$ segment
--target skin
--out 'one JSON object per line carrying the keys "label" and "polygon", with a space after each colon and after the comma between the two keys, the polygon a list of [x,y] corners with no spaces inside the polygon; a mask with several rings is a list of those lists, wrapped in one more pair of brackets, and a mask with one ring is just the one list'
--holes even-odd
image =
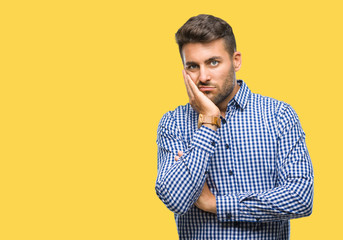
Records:
{"label": "skin", "polygon": [[[183,75],[186,88],[190,103],[193,109],[206,116],[225,116],[227,105],[238,91],[240,87],[237,83],[235,71],[236,72],[241,68],[241,53],[236,51],[232,56],[228,53],[223,39],[219,39],[206,43],[190,43],[183,45],[182,52],[184,66]],[[198,208],[208,212],[217,213],[215,196],[211,192],[206,182],[205,183],[202,192],[195,204]],[[208,124],[203,124],[216,131],[218,126]],[[181,157],[183,153],[179,151],[178,156],[174,156],[176,161]]]}
{"label": "skin", "polygon": [[186,87],[190,102],[193,108],[199,113],[210,116],[215,116],[215,114],[221,114],[224,118],[228,102],[232,99],[239,89],[239,85],[237,84],[235,72],[239,70],[241,66],[241,52],[234,52],[232,58],[226,49],[224,39],[218,39],[208,43],[188,43],[183,46],[182,52],[184,67],[183,73]]}

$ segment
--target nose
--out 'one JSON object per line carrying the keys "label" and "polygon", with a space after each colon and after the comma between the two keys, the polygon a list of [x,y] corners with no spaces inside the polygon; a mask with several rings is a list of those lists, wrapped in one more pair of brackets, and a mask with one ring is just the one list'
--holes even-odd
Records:
{"label": "nose", "polygon": [[207,68],[205,67],[200,67],[199,72],[199,81],[203,83],[204,83],[210,80],[210,74]]}

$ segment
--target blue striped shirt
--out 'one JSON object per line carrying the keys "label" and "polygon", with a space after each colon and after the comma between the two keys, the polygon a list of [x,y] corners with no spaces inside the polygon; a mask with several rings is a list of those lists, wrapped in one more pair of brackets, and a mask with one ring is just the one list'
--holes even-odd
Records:
{"label": "blue striped shirt", "polygon": [[[167,112],[162,118],[159,124],[157,134],[158,156],[158,171],[155,189],[158,196],[162,201],[174,214],[178,232],[180,239],[289,239],[290,233],[290,219],[308,216],[312,213],[313,189],[313,169],[305,141],[305,134],[302,129],[297,115],[291,106],[283,102],[267,97],[252,93],[248,87],[242,80],[238,80],[240,88],[228,105],[225,118],[221,117],[222,127],[215,131],[205,126],[197,129],[198,114],[190,105],[180,106],[173,111]],[[216,198],[217,214],[206,212],[197,208],[194,204],[200,195],[205,181]],[[179,150],[184,153],[179,160],[174,160]]]}

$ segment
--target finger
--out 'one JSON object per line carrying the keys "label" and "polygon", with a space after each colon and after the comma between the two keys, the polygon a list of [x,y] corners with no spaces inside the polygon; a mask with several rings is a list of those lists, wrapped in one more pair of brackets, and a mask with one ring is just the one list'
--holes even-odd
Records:
{"label": "finger", "polygon": [[200,91],[194,82],[191,78],[190,75],[186,74],[187,78],[188,78],[188,82],[190,90],[193,95],[194,96],[199,95],[201,92]]}
{"label": "finger", "polygon": [[191,90],[189,83],[189,81],[188,76],[189,76],[184,69],[182,71],[184,79],[184,82],[186,87],[187,93],[190,99],[194,97],[194,95]]}
{"label": "finger", "polygon": [[191,75],[186,74],[186,75],[188,78],[188,82],[190,90],[191,93],[194,98],[198,99],[200,96],[200,98],[205,96],[198,88],[195,83],[190,76]]}
{"label": "finger", "polygon": [[183,75],[186,88],[187,92],[188,95],[190,99],[193,98],[193,95],[190,88],[189,83],[189,82],[186,71],[185,70],[181,71],[183,72]]}

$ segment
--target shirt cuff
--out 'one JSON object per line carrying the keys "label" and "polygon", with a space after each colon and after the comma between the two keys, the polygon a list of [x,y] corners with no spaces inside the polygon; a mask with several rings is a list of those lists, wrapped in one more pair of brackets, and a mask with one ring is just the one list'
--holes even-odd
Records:
{"label": "shirt cuff", "polygon": [[217,217],[220,222],[226,222],[237,221],[239,218],[239,200],[237,196],[235,195],[227,195],[223,196],[216,196]]}
{"label": "shirt cuff", "polygon": [[203,125],[203,126],[194,133],[193,139],[191,143],[192,146],[195,147],[199,148],[211,154],[213,154],[218,143],[220,139],[219,133]]}

